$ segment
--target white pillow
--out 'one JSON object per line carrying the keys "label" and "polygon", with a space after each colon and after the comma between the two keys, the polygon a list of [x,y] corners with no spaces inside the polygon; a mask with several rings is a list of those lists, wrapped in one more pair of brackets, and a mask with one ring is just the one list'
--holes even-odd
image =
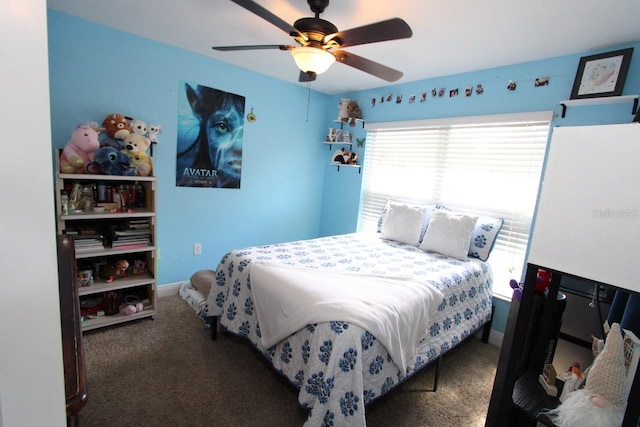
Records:
{"label": "white pillow", "polygon": [[415,246],[417,246],[421,236],[421,232],[428,207],[424,206],[404,204],[391,201],[389,204],[387,213],[381,228],[381,238],[400,242]]}
{"label": "white pillow", "polygon": [[469,250],[471,238],[477,221],[477,217],[455,212],[438,209],[432,211],[430,220],[423,240],[420,246],[421,250],[436,252],[462,260],[466,260]]}

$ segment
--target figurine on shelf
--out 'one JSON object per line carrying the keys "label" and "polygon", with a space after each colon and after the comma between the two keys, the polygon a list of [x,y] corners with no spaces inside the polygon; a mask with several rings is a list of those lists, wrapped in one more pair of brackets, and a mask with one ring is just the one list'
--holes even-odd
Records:
{"label": "figurine on shelf", "polygon": [[332,160],[334,164],[348,164],[346,165],[356,164],[355,162],[357,158],[357,154],[354,152],[349,152],[344,150],[344,147],[335,151],[333,155],[333,159]]}
{"label": "figurine on shelf", "polygon": [[543,411],[551,418],[555,425],[560,427],[583,426],[616,427],[622,425],[627,403],[625,396],[625,381],[626,375],[623,340],[620,325],[614,322],[602,352],[598,355],[588,371],[585,387],[572,392],[556,409],[549,411]]}
{"label": "figurine on shelf", "polygon": [[349,163],[347,164],[353,165],[357,165],[357,162],[358,156],[356,152],[351,152],[351,155],[349,159]]}
{"label": "figurine on shelf", "polygon": [[582,385],[584,381],[585,377],[584,373],[581,370],[579,362],[574,362],[567,372],[564,377],[559,379],[564,380],[564,386],[561,395],[558,399],[562,402],[566,400],[570,393],[575,391],[579,389]]}
{"label": "figurine on shelf", "polygon": [[122,259],[124,260],[118,260],[115,264],[111,264],[106,266],[104,272],[101,272],[101,276],[105,279],[108,284],[119,278],[128,277],[127,270],[129,267],[129,261]]}
{"label": "figurine on shelf", "polygon": [[348,122],[350,126],[355,126],[356,123],[356,119],[362,119],[362,112],[356,100],[351,100],[348,105],[347,107],[348,115]]}
{"label": "figurine on shelf", "polygon": [[348,107],[351,100],[350,98],[341,98],[341,100],[339,104],[338,105],[339,113],[337,119],[337,121],[344,123],[347,123],[349,119],[349,114]]}
{"label": "figurine on shelf", "polygon": [[339,131],[335,128],[329,128],[329,131],[326,140],[328,142],[335,142],[336,140],[337,131]]}

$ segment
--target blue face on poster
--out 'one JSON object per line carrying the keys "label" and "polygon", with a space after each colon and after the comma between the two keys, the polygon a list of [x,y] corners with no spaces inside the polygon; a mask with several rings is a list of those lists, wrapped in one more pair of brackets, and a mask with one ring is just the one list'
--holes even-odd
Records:
{"label": "blue face on poster", "polygon": [[200,85],[193,86],[184,82],[184,94],[181,94],[181,105],[188,104],[188,112],[186,107],[181,107],[179,123],[176,178],[176,186],[228,188],[240,188],[242,165],[242,153],[245,97]]}

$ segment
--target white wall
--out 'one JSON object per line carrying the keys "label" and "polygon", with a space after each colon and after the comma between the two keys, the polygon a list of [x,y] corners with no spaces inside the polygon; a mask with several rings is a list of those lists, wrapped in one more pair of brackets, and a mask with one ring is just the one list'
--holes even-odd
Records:
{"label": "white wall", "polygon": [[0,301],[0,426],[66,426],[66,421],[59,310],[52,173],[49,99],[46,0],[0,0],[0,40],[2,40],[0,68],[0,125],[2,132],[0,139],[1,207],[0,214],[2,229],[0,241],[1,254]]}

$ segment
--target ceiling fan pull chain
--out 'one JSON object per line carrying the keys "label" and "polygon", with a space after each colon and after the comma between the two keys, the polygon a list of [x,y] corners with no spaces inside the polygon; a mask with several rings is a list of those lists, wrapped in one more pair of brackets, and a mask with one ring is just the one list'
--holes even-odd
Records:
{"label": "ceiling fan pull chain", "polygon": [[311,82],[307,82],[308,97],[306,119],[307,123],[309,121],[309,117],[310,101],[310,88]]}

